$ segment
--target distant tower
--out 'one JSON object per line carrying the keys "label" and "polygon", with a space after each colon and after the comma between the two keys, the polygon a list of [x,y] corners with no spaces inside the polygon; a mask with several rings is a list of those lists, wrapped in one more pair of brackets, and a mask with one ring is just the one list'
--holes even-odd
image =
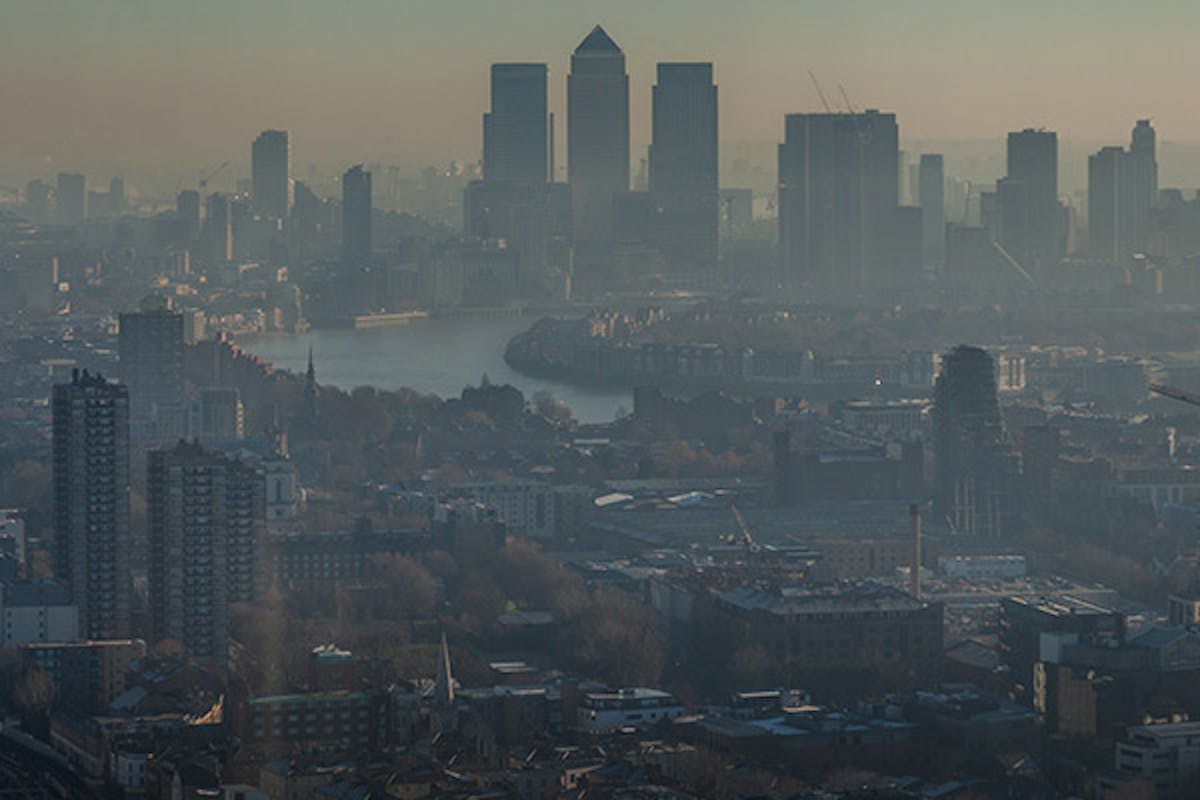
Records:
{"label": "distant tower", "polygon": [[716,268],[717,261],[719,208],[718,203],[718,97],[711,63],[660,63],[657,67],[657,83],[653,88],[653,139],[649,152],[649,189],[654,198],[656,213],[656,239],[669,265],[676,269],[703,270]]}
{"label": "distant tower", "polygon": [[869,109],[862,113],[786,114],[784,142],[778,148],[779,252],[783,283],[791,290],[806,286],[861,290],[887,284],[897,277],[893,230],[897,224],[899,189],[898,127],[895,114]]}
{"label": "distant tower", "polygon": [[1106,146],[1088,158],[1088,234],[1089,250],[1092,256],[1106,260],[1123,261],[1133,254],[1135,248],[1130,187],[1131,189],[1132,157],[1122,147]]}
{"label": "distant tower", "polygon": [[278,219],[286,218],[290,203],[290,153],[288,131],[268,130],[262,132],[254,141],[252,147],[252,193],[253,205],[260,213]]}
{"label": "distant tower", "polygon": [[529,63],[498,63],[491,66],[491,111],[484,115],[483,177],[485,181],[536,184],[550,181],[550,127],[548,109],[548,69],[545,64]]}
{"label": "distant tower", "polygon": [[219,193],[215,193],[208,196],[206,218],[204,226],[209,258],[217,262],[233,260],[233,238],[232,209],[229,196]]}
{"label": "distant tower", "polygon": [[109,200],[111,213],[119,214],[125,211],[126,207],[125,183],[121,177],[114,177],[110,180],[109,187]]}
{"label": "distant tower", "polygon": [[364,169],[362,164],[351,167],[342,177],[342,239],[344,264],[349,267],[360,267],[369,265],[372,251],[372,174]]}
{"label": "distant tower", "polygon": [[200,210],[201,200],[199,192],[195,190],[182,190],[177,196],[177,206],[176,213],[178,218],[186,225],[187,231],[186,239],[189,242],[197,236],[200,228]]}
{"label": "distant tower", "polygon": [[440,645],[431,711],[431,726],[433,734],[451,732],[457,728],[457,723],[454,705],[455,695],[449,648],[446,636],[443,631]]}
{"label": "distant tower", "polygon": [[945,354],[934,388],[933,431],[935,474],[934,509],[939,518],[948,520],[958,533],[997,536],[1010,531],[1015,473],[1014,452],[1007,444],[998,400],[995,363],[991,355],[981,348],[962,345]]}
{"label": "distant tower", "polygon": [[923,263],[926,273],[934,275],[941,274],[945,270],[946,255],[945,196],[944,160],[942,154],[922,154],[918,165],[918,201],[921,208],[923,229],[922,238]]}
{"label": "distant tower", "polygon": [[1151,215],[1158,195],[1158,167],[1156,157],[1156,134],[1148,119],[1138,120],[1132,132],[1130,151],[1131,168],[1130,183],[1130,199],[1134,248],[1139,252],[1144,252],[1149,248],[1151,236]]}
{"label": "distant tower", "polygon": [[584,247],[601,248],[611,243],[614,197],[629,190],[630,152],[629,104],[629,85],[624,53],[598,24],[579,45],[571,56],[571,71],[568,79],[568,179],[571,186],[575,242]]}
{"label": "distant tower", "polygon": [[81,224],[87,216],[87,199],[86,180],[84,175],[73,173],[60,173],[57,177],[57,207],[59,221],[66,224]]}
{"label": "distant tower", "polygon": [[317,383],[312,349],[310,345],[309,351],[304,393],[305,393],[306,410],[310,419],[315,419],[318,414],[318,395],[319,391]]}
{"label": "distant tower", "polygon": [[998,187],[1002,217],[1000,241],[1009,254],[1027,267],[1034,266],[1036,262],[1056,259],[1059,255],[1060,232],[1059,228],[1057,134],[1053,131],[1027,129],[1007,134],[1007,176]]}
{"label": "distant tower", "polygon": [[126,387],[76,369],[69,384],[55,385],[52,398],[53,434],[52,456],[53,470],[55,575],[71,584],[72,597],[79,610],[79,631],[85,639],[123,639],[131,635],[131,575],[129,396]]}
{"label": "distant tower", "polygon": [[184,401],[184,319],[182,314],[172,309],[168,298],[151,294],[143,300],[139,312],[120,314],[118,333],[118,356],[122,381],[129,387],[132,417],[146,419],[165,414],[181,414]]}

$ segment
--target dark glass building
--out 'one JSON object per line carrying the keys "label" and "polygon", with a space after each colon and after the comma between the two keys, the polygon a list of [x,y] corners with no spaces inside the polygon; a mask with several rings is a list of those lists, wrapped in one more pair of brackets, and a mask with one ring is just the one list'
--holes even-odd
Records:
{"label": "dark glass building", "polygon": [[261,133],[254,141],[252,147],[252,192],[254,207],[262,214],[279,219],[286,218],[290,203],[290,155],[288,131],[268,130]]}
{"label": "dark glass building", "polygon": [[548,109],[548,69],[545,64],[523,63],[502,63],[491,66],[491,111],[483,116],[483,179],[489,182],[544,183],[551,179],[551,130]]}
{"label": "dark glass building", "polygon": [[629,190],[630,148],[629,115],[629,87],[623,52],[600,26],[596,26],[573,52],[568,80],[568,175],[572,193],[574,238],[577,245],[586,248],[606,247],[612,240],[612,214],[614,197]]}
{"label": "dark glass building", "polygon": [[371,259],[372,247],[372,184],[371,173],[364,170],[363,165],[352,166],[342,177],[342,238],[344,263],[348,266],[359,267],[368,265]]}
{"label": "dark glass building", "polygon": [[660,63],[657,68],[657,83],[653,89],[653,138],[649,153],[649,189],[654,198],[658,245],[669,267],[678,270],[712,269],[716,266],[719,216],[718,187],[718,107],[711,63]]}

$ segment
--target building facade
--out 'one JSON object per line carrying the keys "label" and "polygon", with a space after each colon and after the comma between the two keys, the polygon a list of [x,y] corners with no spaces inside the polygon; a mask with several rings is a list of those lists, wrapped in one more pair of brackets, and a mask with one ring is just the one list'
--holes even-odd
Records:
{"label": "building facade", "polygon": [[360,164],[352,167],[342,176],[342,234],[343,256],[345,265],[351,267],[362,267],[370,264],[372,249],[372,175]]}
{"label": "building facade", "polygon": [[711,63],[659,63],[657,67],[657,82],[653,89],[652,141],[649,152],[649,189],[653,197],[655,239],[669,270],[690,272],[715,269],[717,261],[719,215],[718,172],[718,107]]}
{"label": "building facade", "polygon": [[1058,194],[1058,161],[1057,134],[1052,131],[1031,128],[1007,134],[1007,175],[997,186],[1001,217],[1000,241],[1009,254],[1028,269],[1036,264],[1057,259],[1061,254]]}
{"label": "building facade", "polygon": [[266,520],[264,479],[261,473],[244,464],[196,445],[182,442],[172,449],[154,451],[149,456],[148,501],[150,558],[149,573],[149,606],[153,641],[172,640],[185,646],[193,655],[224,665],[228,658],[228,616],[230,604],[255,600],[262,582]]}
{"label": "building facade", "polygon": [[990,354],[978,347],[958,346],[943,356],[941,371],[934,386],[933,427],[934,465],[934,513],[940,519],[948,519],[955,530],[962,533],[986,536],[999,536],[1012,531],[1018,511],[1015,504],[1016,483],[1019,478],[1019,460],[1007,440],[998,400],[995,362]]}
{"label": "building facade", "polygon": [[938,275],[946,268],[946,233],[944,157],[940,154],[922,154],[918,165],[918,200],[922,215],[922,258],[926,273]]}
{"label": "building facade", "polygon": [[548,69],[545,64],[523,63],[499,63],[491,66],[491,110],[483,116],[483,175],[486,182],[510,182],[528,184],[547,183],[552,177],[551,117],[548,111]]}
{"label": "building facade", "polygon": [[260,213],[278,219],[284,219],[288,214],[290,203],[290,149],[288,132],[281,130],[268,130],[262,132],[254,141],[252,147],[252,195],[254,206]]}
{"label": "building facade", "polygon": [[778,182],[779,204],[779,242],[782,276],[785,286],[794,289],[806,286],[845,289],[860,289],[900,279],[888,254],[898,225],[899,175],[898,128],[894,114],[870,110],[860,114],[846,113],[789,114],[785,119],[785,142],[779,146]]}
{"label": "building facade", "polygon": [[73,599],[79,610],[80,633],[89,639],[127,638],[130,632],[131,595],[130,554],[131,547],[130,506],[129,394],[126,387],[85,372],[74,372],[71,383],[54,386],[52,401],[55,544],[55,574],[70,585]]}
{"label": "building facade", "polygon": [[597,25],[573,52],[568,80],[568,176],[572,192],[574,237],[577,246],[585,248],[603,248],[611,242],[614,198],[629,189],[630,151],[629,112],[629,85],[625,67],[625,55],[604,29]]}

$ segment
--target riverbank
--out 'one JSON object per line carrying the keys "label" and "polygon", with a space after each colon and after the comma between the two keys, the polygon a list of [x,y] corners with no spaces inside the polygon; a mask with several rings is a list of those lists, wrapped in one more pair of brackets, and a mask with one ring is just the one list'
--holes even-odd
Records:
{"label": "riverbank", "polygon": [[516,371],[503,360],[506,343],[529,324],[526,316],[495,317],[456,315],[415,318],[402,325],[361,328],[316,328],[302,334],[275,333],[237,338],[241,348],[283,369],[302,374],[307,366],[308,350],[312,348],[318,383],[350,390],[363,385],[386,390],[405,388],[446,398],[459,396],[465,386],[477,386],[485,373],[492,382],[513,384],[529,398],[543,390],[566,404],[580,421],[594,423],[612,421],[619,411],[632,408],[632,391],[618,387],[581,387]]}

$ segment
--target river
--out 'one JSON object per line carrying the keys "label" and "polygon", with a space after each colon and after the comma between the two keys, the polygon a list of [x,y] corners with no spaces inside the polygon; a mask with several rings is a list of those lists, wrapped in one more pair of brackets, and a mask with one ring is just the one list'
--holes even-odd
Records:
{"label": "river", "polygon": [[318,383],[336,386],[347,390],[367,385],[383,389],[406,387],[445,398],[458,396],[465,385],[477,385],[485,373],[493,383],[516,385],[529,400],[535,391],[544,390],[569,406],[579,421],[593,423],[612,421],[620,409],[632,409],[632,394],[629,390],[575,387],[553,381],[524,376],[506,365],[503,355],[509,339],[533,323],[533,317],[475,318],[470,317],[422,319],[403,325],[362,329],[320,329],[297,335],[269,335],[241,338],[237,341],[246,350],[286,370],[304,372],[310,347],[312,348]]}

